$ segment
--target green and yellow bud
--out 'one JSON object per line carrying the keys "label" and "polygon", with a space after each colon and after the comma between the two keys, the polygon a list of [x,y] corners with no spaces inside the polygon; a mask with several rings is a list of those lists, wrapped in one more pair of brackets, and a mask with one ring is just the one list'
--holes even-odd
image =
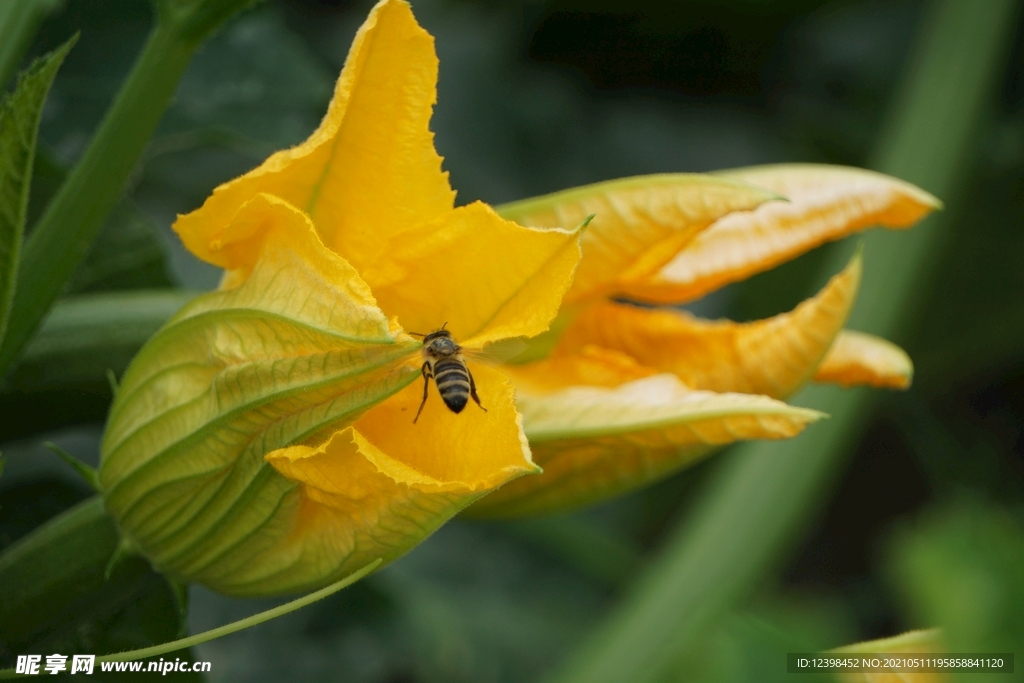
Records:
{"label": "green and yellow bud", "polygon": [[280,530],[295,526],[303,504],[298,483],[279,475],[263,456],[298,442],[324,440],[324,430],[336,430],[411,382],[417,371],[400,363],[419,347],[414,339],[392,329],[356,272],[340,258],[312,258],[315,236],[308,225],[304,241],[287,232],[308,220],[284,203],[265,196],[246,204],[234,226],[246,223],[265,231],[224,248],[261,248],[263,253],[252,273],[240,287],[203,295],[186,306],[145,346],[122,379],[105,434],[100,480],[107,508],[131,542],[164,571],[233,593],[265,592],[258,588],[269,580],[284,589],[319,583],[323,580],[294,565],[301,558],[281,546]]}

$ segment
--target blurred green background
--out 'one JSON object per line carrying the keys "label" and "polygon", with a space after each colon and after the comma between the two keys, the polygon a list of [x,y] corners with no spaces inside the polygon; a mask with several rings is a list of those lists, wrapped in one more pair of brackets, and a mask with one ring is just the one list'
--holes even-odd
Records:
{"label": "blurred green background", "polygon": [[[1014,25],[983,115],[947,206],[942,244],[931,251],[927,285],[904,321],[904,344],[918,366],[914,389],[878,397],[857,434],[856,448],[819,494],[819,504],[759,579],[695,647],[681,653],[668,680],[782,680],[775,653],[831,647],[943,623],[958,642],[1007,652],[1024,645],[1024,459],[1024,42]],[[417,19],[435,36],[442,69],[432,129],[461,204],[480,198],[493,204],[634,173],[711,170],[792,160],[870,166],[906,67],[927,3],[908,1],[553,1],[413,0]],[[110,394],[104,371],[121,371],[134,351],[181,299],[164,293],[150,301],[136,326],[96,340],[81,331],[92,313],[75,295],[133,289],[212,289],[220,272],[187,254],[169,229],[175,215],[196,208],[216,185],[258,164],[269,152],[304,140],[322,115],[353,35],[372,2],[272,0],[236,18],[198,52],[119,205],[68,288],[61,321],[44,327],[0,392],[0,446],[8,460],[0,485],[0,549],[90,493],[42,443],[48,440],[94,465]],[[261,627],[195,648],[193,657],[214,662],[210,681],[533,682],[551,673],[619,605],[724,458],[717,457],[644,491],[576,515],[511,523],[452,522],[395,565],[321,603]],[[149,32],[151,11],[142,0],[65,0],[43,21],[25,60],[54,48],[78,29],[83,34],[58,76],[45,108],[30,214],[37,216],[87,142]],[[689,307],[700,315],[748,320],[788,310],[804,297],[831,256],[824,247],[776,270],[727,288]],[[188,628],[194,633],[249,614],[275,601],[235,601],[192,586]],[[0,665],[14,656],[0,645]]]}

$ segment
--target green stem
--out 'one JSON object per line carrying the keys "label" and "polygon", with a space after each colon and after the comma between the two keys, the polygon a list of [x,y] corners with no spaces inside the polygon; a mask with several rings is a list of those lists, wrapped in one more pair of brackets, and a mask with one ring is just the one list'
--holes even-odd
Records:
{"label": "green stem", "polygon": [[83,156],[43,215],[25,243],[17,286],[17,295],[11,313],[7,335],[0,347],[0,376],[4,375],[80,262],[121,193],[128,178],[167,106],[197,46],[195,41],[182,39],[174,25],[158,21],[130,74]]}
{"label": "green stem", "polygon": [[[812,387],[802,394],[799,401],[831,413],[834,418],[814,426],[795,441],[748,443],[730,453],[695,509],[669,537],[661,551],[615,611],[550,680],[560,683],[641,683],[662,680],[681,654],[696,646],[721,614],[745,596],[779,557],[824,493],[854,445],[871,405],[871,392],[864,390],[843,392],[827,387]],[[956,188],[978,124],[1002,65],[1017,3],[1012,0],[942,0],[933,4],[922,29],[907,83],[877,157],[877,168],[917,183],[941,197],[949,197]],[[890,337],[904,330],[912,302],[926,290],[925,270],[941,236],[939,221],[904,233],[868,235],[865,241],[865,269],[859,305],[851,319],[851,327]]]}
{"label": "green stem", "polygon": [[[358,581],[376,569],[384,560],[378,558],[347,577],[324,588],[274,608],[250,616],[238,621],[191,636],[158,645],[145,648],[97,657],[97,661],[132,661],[160,655],[184,649],[252,627],[286,614],[323,599]],[[0,678],[4,677],[4,671],[0,671]]]}

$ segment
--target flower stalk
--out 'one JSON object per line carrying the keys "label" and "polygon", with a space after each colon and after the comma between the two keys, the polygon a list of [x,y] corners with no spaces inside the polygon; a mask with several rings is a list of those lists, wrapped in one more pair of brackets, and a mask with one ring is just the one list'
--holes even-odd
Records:
{"label": "flower stalk", "polygon": [[158,4],[156,23],[131,71],[84,153],[25,242],[18,276],[17,295],[12,308],[6,335],[0,348],[0,376],[5,375],[81,261],[120,195],[171,99],[194,53],[204,39],[235,12],[250,4],[253,0],[217,0],[213,2],[178,3],[167,1]]}

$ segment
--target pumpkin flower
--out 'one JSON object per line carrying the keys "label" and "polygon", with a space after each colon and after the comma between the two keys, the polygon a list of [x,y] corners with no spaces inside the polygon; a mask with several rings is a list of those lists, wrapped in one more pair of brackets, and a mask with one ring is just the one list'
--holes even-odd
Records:
{"label": "pumpkin flower", "polygon": [[913,364],[900,348],[882,339],[842,328],[855,300],[860,277],[860,258],[856,257],[817,294],[790,311],[765,320],[743,323],[703,320],[670,305],[683,304],[790,259],[818,245],[875,225],[896,229],[908,228],[940,204],[933,196],[905,182],[866,170],[820,165],[783,165],[725,171],[711,176],[665,175],[612,181],[500,207],[502,214],[525,225],[553,228],[595,215],[582,239],[583,257],[559,318],[540,346],[547,357],[510,368],[534,457],[544,474],[516,480],[473,506],[469,513],[482,516],[510,516],[556,512],[600,501],[643,486],[697,461],[719,446],[741,439],[789,438],[821,415],[780,402],[809,381],[903,389],[910,385]]}
{"label": "pumpkin flower", "polygon": [[[872,223],[904,228],[936,205],[926,194],[890,178],[847,169],[784,167],[706,176],[668,175],[613,181],[494,209],[478,202],[457,208],[429,129],[438,69],[432,41],[403,0],[382,0],[358,32],[323,122],[304,144],[272,155],[256,169],[215,189],[200,209],[179,217],[175,229],[189,251],[226,271],[220,288],[188,304],[143,348],[123,378],[108,420],[99,475],[105,503],[127,542],[166,574],[236,595],[264,595],[309,589],[334,581],[377,558],[395,559],[468,505],[478,515],[542,513],[593,502],[648,483],[736,439],[792,437],[821,414],[788,405],[782,399],[813,376],[828,381],[897,385],[910,379],[901,351],[871,337],[841,332],[856,291],[860,265],[856,260],[818,295],[786,315],[745,325],[699,320],[671,308],[635,308],[621,300],[681,303]],[[443,327],[466,349],[480,349],[513,337],[532,340],[519,365],[491,366],[468,361],[481,401],[455,414],[430,390],[421,416],[414,422],[424,396],[420,335]]]}
{"label": "pumpkin flower", "polygon": [[179,217],[174,227],[191,252],[226,271],[220,289],[198,297],[172,318],[140,352],[122,379],[105,430],[99,479],[105,505],[127,542],[166,574],[240,597],[307,590],[336,580],[380,557],[388,561],[402,554],[471,502],[518,476],[536,471],[514,402],[512,384],[502,371],[468,361],[483,409],[471,404],[457,415],[431,395],[417,423],[413,420],[423,396],[421,341],[413,336],[445,327],[463,347],[475,350],[510,337],[531,337],[545,331],[558,310],[580,256],[579,229],[534,229],[515,224],[480,202],[457,208],[429,129],[438,67],[431,37],[416,23],[406,2],[386,0],[375,7],[357,34],[324,120],[305,143],[273,155],[254,170],[217,188],[200,209]]}

